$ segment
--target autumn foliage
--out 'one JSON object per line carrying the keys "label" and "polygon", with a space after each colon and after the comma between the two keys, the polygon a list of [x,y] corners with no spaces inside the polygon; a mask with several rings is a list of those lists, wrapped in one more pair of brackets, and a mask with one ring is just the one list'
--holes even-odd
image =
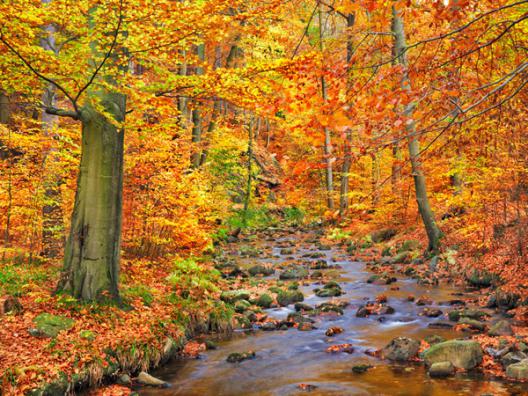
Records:
{"label": "autumn foliage", "polygon": [[[90,370],[94,384],[104,376],[95,361],[150,365],[163,359],[158,351],[167,337],[177,339],[185,333],[184,316],[204,325],[210,313],[224,310],[213,304],[220,280],[199,257],[261,217],[302,212],[323,220],[351,239],[362,239],[379,229],[394,228],[400,240],[413,239],[427,247],[427,238],[417,204],[411,160],[419,158],[427,186],[427,196],[442,236],[438,253],[446,263],[445,276],[463,279],[475,273],[492,273],[501,289],[527,296],[528,142],[526,130],[528,66],[528,2],[507,0],[401,1],[346,0],[330,1],[269,1],[212,0],[208,1],[66,0],[0,2],[0,260],[0,295],[17,295],[24,309],[20,314],[0,317],[0,374],[7,389],[20,393],[46,382]],[[80,303],[65,294],[54,294],[61,274],[63,251],[74,205],[82,146],[82,109],[89,106],[125,135],[122,210],[120,293],[131,310],[89,302]],[[72,331],[59,335],[60,348],[28,333],[35,317],[44,312],[66,315],[76,321]],[[126,118],[122,122],[109,116],[101,91],[126,97]],[[394,10],[402,17],[407,41],[405,65],[394,51]],[[106,358],[105,349],[129,350],[133,345],[144,347],[142,359],[121,356]],[[207,278],[189,299],[179,282],[184,277]],[[414,138],[421,144],[418,155],[409,154],[407,144]],[[186,284],[190,290],[196,285],[194,278]],[[334,185],[327,184],[330,169]],[[95,338],[81,338],[90,331]]]}

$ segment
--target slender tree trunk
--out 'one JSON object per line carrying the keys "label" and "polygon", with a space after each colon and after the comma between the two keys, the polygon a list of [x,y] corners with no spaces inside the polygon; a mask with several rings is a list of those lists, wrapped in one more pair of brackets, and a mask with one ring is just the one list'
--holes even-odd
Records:
{"label": "slender tree trunk", "polygon": [[[349,127],[345,132],[344,157],[341,175],[340,202],[340,216],[344,216],[348,210],[349,204],[349,174],[351,166],[352,156],[352,132]],[[355,14],[347,14],[347,43],[346,47],[347,55],[347,66],[348,70],[347,77],[347,93],[350,89],[352,80],[351,69],[352,71],[351,65],[353,53],[353,43],[351,30],[355,23]]]}
{"label": "slender tree trunk", "polygon": [[251,114],[248,129],[248,140],[247,155],[248,159],[247,166],[247,175],[246,190],[244,202],[243,222],[245,227],[247,224],[247,216],[251,200],[253,174],[252,173],[253,147],[253,117]]}
{"label": "slender tree trunk", "polygon": [[401,192],[399,190],[399,184],[401,177],[401,165],[402,155],[398,143],[394,143],[392,147],[392,159],[391,180],[392,192],[395,197],[401,196]]}
{"label": "slender tree trunk", "polygon": [[[44,204],[42,208],[42,256],[50,258],[55,258],[60,254],[64,241],[64,230],[62,204],[62,199],[60,190],[60,186],[62,181],[60,175],[56,174],[52,166],[48,166],[53,160],[54,148],[48,148],[43,151],[43,158],[42,165],[44,172]],[[41,115],[42,130],[45,137],[51,138],[54,134],[57,121],[57,116],[51,115],[42,110]],[[41,45],[44,50],[58,54],[55,45],[55,27],[49,24],[44,30],[45,37],[41,38]],[[51,108],[55,107],[55,88],[52,84],[48,84],[44,91],[42,101],[45,106]],[[41,0],[45,4],[50,3],[52,0]]]}
{"label": "slender tree trunk", "polygon": [[[64,267],[58,289],[84,300],[119,300],[118,285],[122,215],[123,153],[124,130],[120,130],[109,120],[89,105],[81,110],[82,134],[82,154],[76,194],[69,237],[66,245]],[[103,93],[101,100],[106,112],[118,122],[124,122],[126,99],[122,94],[112,93]]]}
{"label": "slender tree trunk", "polygon": [[[202,139],[202,120],[201,111],[199,107],[197,102],[194,103],[194,108],[192,111],[192,121],[193,125],[192,130],[192,142],[193,144],[191,158],[191,167],[196,168],[200,166],[201,158],[201,151],[198,146]],[[205,44],[199,44],[196,49],[199,61],[202,62],[205,60]],[[203,67],[200,65],[196,67],[196,75],[203,75],[204,71]]]}
{"label": "slender tree trunk", "polygon": [[[415,187],[416,200],[421,217],[426,230],[429,242],[429,250],[436,251],[439,247],[439,240],[441,236],[441,232],[436,223],[428,198],[425,178],[420,160],[420,147],[419,138],[416,134],[416,125],[413,116],[415,105],[411,103],[406,106],[404,110],[404,115],[408,120],[406,123],[406,129],[408,137],[408,147]],[[398,62],[403,66],[403,75],[401,81],[401,88],[406,91],[411,91],[411,89],[406,52],[406,41],[403,20],[399,11],[393,6],[392,11],[393,15],[392,30],[395,40],[395,53],[398,58]]]}
{"label": "slender tree trunk", "polygon": [[379,200],[379,191],[378,191],[380,176],[380,162],[378,153],[374,153],[371,159],[371,179],[372,193],[371,200],[372,210],[375,210]]}
{"label": "slender tree trunk", "polygon": [[[180,113],[179,116],[179,123],[182,128],[186,129],[188,122],[188,101],[186,97],[180,96],[178,99],[178,109]],[[186,51],[183,50],[179,52],[183,59],[178,71],[179,76],[186,76],[188,69],[186,57]]]}
{"label": "slender tree trunk", "polygon": [[[333,164],[332,151],[331,132],[329,128],[325,126],[324,128],[324,153],[326,165],[325,181],[327,200],[327,205],[329,209],[334,209],[333,190],[334,190],[333,181]],[[319,35],[320,33],[319,41],[321,54],[323,54],[324,49],[323,38],[324,38],[323,31],[322,7],[320,3],[319,8]],[[321,93],[323,101],[326,105],[327,99],[327,86],[324,74],[325,70],[324,64],[323,64],[320,81],[321,81]]]}

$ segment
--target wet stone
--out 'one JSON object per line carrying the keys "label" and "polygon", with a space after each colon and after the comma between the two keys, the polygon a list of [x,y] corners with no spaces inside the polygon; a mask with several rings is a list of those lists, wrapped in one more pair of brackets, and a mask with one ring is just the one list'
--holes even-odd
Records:
{"label": "wet stone", "polygon": [[440,309],[434,308],[426,308],[422,310],[421,315],[428,317],[438,317],[442,315],[443,313]]}
{"label": "wet stone", "polygon": [[420,346],[420,342],[416,340],[405,337],[399,337],[394,339],[386,346],[382,349],[381,353],[384,358],[389,360],[396,361],[407,361],[417,357]]}
{"label": "wet stone", "polygon": [[447,361],[443,362],[439,362],[433,363],[429,369],[429,375],[433,378],[444,378],[453,375],[455,371],[455,369],[453,365],[450,361]]}
{"label": "wet stone", "polygon": [[232,363],[237,363],[241,362],[245,360],[250,360],[255,358],[257,354],[253,351],[248,351],[250,352],[234,353],[230,353],[226,359],[227,362]]}

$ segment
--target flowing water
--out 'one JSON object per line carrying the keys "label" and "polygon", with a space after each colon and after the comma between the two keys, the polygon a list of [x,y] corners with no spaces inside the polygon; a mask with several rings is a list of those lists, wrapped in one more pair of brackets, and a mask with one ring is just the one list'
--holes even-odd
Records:
{"label": "flowing water", "polygon": [[[406,299],[409,295],[430,297],[434,302],[432,306],[448,311],[447,301],[459,298],[460,292],[447,284],[437,287],[419,285],[413,280],[402,278],[396,283],[400,290],[391,290],[390,286],[370,284],[366,282],[371,274],[363,263],[347,260],[347,254],[337,248],[322,251],[317,249],[313,234],[283,233],[272,238],[260,238],[256,243],[264,252],[261,258],[239,260],[251,263],[259,261],[276,264],[316,252],[324,254],[330,265],[340,264],[338,282],[347,293],[339,298],[350,302],[343,316],[316,316],[315,331],[299,331],[295,328],[281,331],[236,331],[229,339],[218,342],[218,349],[207,351],[199,359],[177,360],[151,373],[173,385],[167,389],[140,389],[140,395],[201,395],[297,395],[308,393],[312,395],[513,395],[528,394],[528,388],[524,385],[493,381],[477,373],[460,374],[448,379],[431,379],[420,364],[394,364],[366,355],[365,351],[381,348],[400,335],[422,340],[427,335],[437,334],[447,339],[464,337],[461,333],[452,330],[428,328],[428,324],[439,320],[418,315],[422,308]],[[395,308],[396,314],[381,317],[356,318],[355,313],[358,307],[379,294],[387,295],[389,305]],[[225,358],[232,352],[244,352],[250,350],[256,351],[257,358],[239,363],[228,363]],[[316,297],[313,290],[317,285],[311,284],[301,287],[307,304],[314,305],[331,299]],[[354,353],[329,353],[325,351],[329,345],[349,343],[354,346]],[[283,318],[293,311],[291,307],[266,310],[270,317]],[[373,365],[372,369],[362,374],[352,373],[351,366],[361,363]],[[345,332],[333,337],[325,337],[325,330],[332,326],[341,326]],[[280,254],[281,247],[295,246],[295,253],[286,257]],[[298,384],[309,384],[318,387],[310,392],[299,388]]]}

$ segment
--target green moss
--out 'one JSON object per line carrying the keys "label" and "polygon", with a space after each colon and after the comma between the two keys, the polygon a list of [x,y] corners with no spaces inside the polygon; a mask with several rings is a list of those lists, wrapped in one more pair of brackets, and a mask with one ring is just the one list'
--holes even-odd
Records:
{"label": "green moss", "polygon": [[258,299],[256,301],[256,305],[263,308],[269,308],[273,302],[273,299],[269,294],[265,293],[261,295],[260,295]]}
{"label": "green moss", "polygon": [[304,300],[304,296],[302,292],[297,290],[282,290],[278,293],[277,298],[277,302],[282,306],[286,306],[290,304],[292,304],[296,302],[300,302]]}
{"label": "green moss", "polygon": [[73,319],[67,317],[54,315],[47,313],[43,313],[39,315],[34,319],[35,326],[39,331],[48,337],[55,337],[62,331],[68,330],[72,328],[75,322]]}

